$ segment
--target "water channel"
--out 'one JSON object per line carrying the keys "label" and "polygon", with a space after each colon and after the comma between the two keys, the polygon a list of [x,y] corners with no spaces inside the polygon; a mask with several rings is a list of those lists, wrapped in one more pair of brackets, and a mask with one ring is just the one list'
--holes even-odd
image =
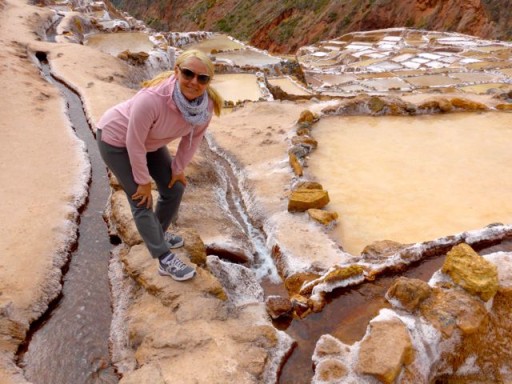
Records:
{"label": "water channel", "polygon": [[70,256],[70,261],[64,273],[62,294],[51,304],[46,314],[31,327],[26,349],[19,352],[19,363],[24,369],[26,379],[35,384],[61,383],[66,384],[118,383],[118,376],[110,361],[109,346],[110,325],[112,316],[110,289],[107,271],[112,246],[102,214],[110,192],[106,169],[99,155],[93,134],[85,117],[81,101],[78,95],[52,77],[44,54],[37,54],[42,66],[45,79],[60,90],[67,103],[69,119],[78,137],[86,144],[92,169],[92,179],[90,183],[88,200],[80,215],[79,232],[77,246]]}

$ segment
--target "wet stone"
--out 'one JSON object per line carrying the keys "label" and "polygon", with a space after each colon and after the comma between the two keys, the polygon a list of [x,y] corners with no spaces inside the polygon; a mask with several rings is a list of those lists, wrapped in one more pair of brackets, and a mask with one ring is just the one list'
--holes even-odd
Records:
{"label": "wet stone", "polygon": [[286,298],[279,296],[268,296],[265,303],[267,311],[272,318],[272,319],[276,319],[282,316],[286,316],[290,314],[293,308],[290,300]]}
{"label": "wet stone", "polygon": [[419,306],[421,302],[429,297],[431,292],[431,287],[424,281],[417,279],[411,279],[403,277],[399,277],[388,290],[385,298],[393,304],[397,303],[396,306],[401,307],[411,312],[415,311]]}

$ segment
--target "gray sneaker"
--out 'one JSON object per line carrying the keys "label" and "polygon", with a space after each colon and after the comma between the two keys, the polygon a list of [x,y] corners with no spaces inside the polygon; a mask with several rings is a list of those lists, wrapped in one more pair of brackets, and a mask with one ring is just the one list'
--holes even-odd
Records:
{"label": "gray sneaker", "polygon": [[175,280],[179,281],[183,281],[188,280],[194,277],[196,273],[195,269],[182,262],[174,253],[170,252],[167,256],[162,257],[159,261],[159,267],[158,271],[160,275],[164,275],[169,276]]}
{"label": "gray sneaker", "polygon": [[169,232],[165,232],[164,235],[164,239],[167,243],[170,249],[173,249],[181,247],[184,245],[184,241],[182,237],[178,235],[173,234]]}

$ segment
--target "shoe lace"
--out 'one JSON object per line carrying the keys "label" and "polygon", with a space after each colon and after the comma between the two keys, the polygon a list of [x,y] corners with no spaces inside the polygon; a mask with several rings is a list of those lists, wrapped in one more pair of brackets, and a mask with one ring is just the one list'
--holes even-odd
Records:
{"label": "shoe lace", "polygon": [[174,258],[169,262],[168,263],[169,267],[174,268],[177,270],[181,270],[179,271],[186,269],[188,266],[184,263],[176,256],[174,256]]}

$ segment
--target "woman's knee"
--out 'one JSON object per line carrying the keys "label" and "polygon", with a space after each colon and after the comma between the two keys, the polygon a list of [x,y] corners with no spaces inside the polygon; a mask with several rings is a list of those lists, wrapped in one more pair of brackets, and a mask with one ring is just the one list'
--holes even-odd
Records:
{"label": "woman's knee", "polygon": [[172,199],[181,198],[184,193],[185,189],[185,187],[181,182],[177,182],[171,187],[173,188],[166,188],[166,189],[162,195],[162,198],[167,199]]}

